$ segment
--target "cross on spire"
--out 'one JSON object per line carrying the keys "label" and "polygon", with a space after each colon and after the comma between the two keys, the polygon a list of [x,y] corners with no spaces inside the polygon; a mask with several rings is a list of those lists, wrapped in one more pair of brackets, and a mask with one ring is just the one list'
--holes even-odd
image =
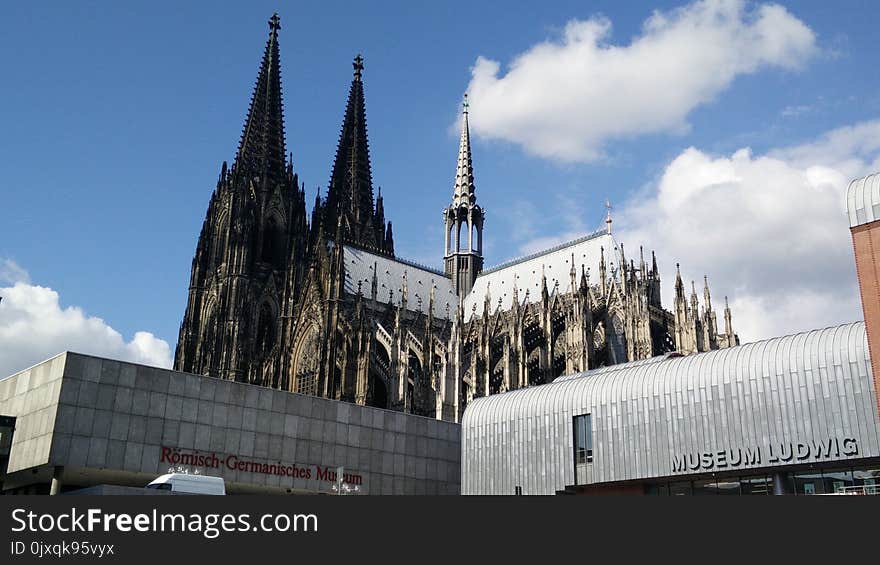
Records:
{"label": "cross on spire", "polygon": [[360,80],[362,75],[362,72],[364,68],[363,61],[363,57],[359,53],[355,58],[353,62],[354,74],[355,79]]}
{"label": "cross on spire", "polygon": [[469,103],[468,99],[468,95],[466,92],[464,95],[464,99],[462,104],[463,108],[463,113],[466,114],[468,113]]}

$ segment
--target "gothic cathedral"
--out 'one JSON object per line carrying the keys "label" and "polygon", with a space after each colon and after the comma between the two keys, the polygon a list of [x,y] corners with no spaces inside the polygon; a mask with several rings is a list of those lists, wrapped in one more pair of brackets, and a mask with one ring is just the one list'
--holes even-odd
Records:
{"label": "gothic cathedral", "polygon": [[725,299],[723,332],[718,327],[706,281],[701,306],[693,283],[689,298],[678,274],[672,313],[662,307],[656,257],[627,261],[622,244],[612,236],[610,212],[604,228],[574,241],[488,269],[483,268],[484,212],[476,200],[466,98],[451,202],[443,212],[445,236],[444,270],[436,270],[395,257],[392,223],[385,219],[381,193],[374,194],[367,136],[362,57],[357,57],[326,197],[317,196],[309,216],[304,192],[285,147],[278,37],[281,22],[274,16],[233,166],[223,162],[193,257],[188,299],[175,355],[176,370],[456,421],[471,398],[549,382],[561,375],[670,353],[685,354],[738,345]]}

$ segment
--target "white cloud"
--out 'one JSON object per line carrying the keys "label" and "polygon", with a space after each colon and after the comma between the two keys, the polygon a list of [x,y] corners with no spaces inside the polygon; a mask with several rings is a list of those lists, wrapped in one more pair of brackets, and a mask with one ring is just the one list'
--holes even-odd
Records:
{"label": "white cloud", "polygon": [[67,350],[167,368],[171,367],[171,351],[168,343],[148,332],[140,331],[128,342],[102,319],[88,315],[80,308],[75,306],[61,307],[58,293],[51,288],[30,284],[28,273],[9,259],[0,261],[0,281],[12,284],[0,289],[0,379]]}
{"label": "white cloud", "polygon": [[21,267],[14,261],[8,258],[0,260],[0,283],[6,283],[13,284],[17,282],[22,282],[29,283],[30,281],[29,275],[26,270]]}
{"label": "white cloud", "polygon": [[676,262],[681,262],[683,278],[698,280],[698,293],[703,273],[708,273],[715,307],[722,306],[724,294],[730,295],[734,326],[743,340],[748,341],[862,319],[851,240],[845,209],[845,193],[849,180],[880,168],[880,120],[834,130],[809,143],[756,156],[747,147],[729,155],[712,155],[695,148],[686,149],[667,165],[658,181],[625,205],[616,217],[617,237],[629,247],[641,244],[657,250],[664,286],[664,304],[670,306]]}
{"label": "white cloud", "polygon": [[780,5],[766,4],[749,9],[743,0],[702,0],[668,12],[656,12],[643,24],[642,33],[627,45],[610,45],[611,22],[602,16],[568,22],[561,38],[537,44],[515,58],[504,74],[499,62],[480,56],[476,61],[468,89],[471,103],[470,125],[473,133],[484,138],[505,140],[521,145],[528,153],[564,161],[589,161],[601,156],[604,141],[647,133],[686,131],[686,118],[693,109],[712,100],[737,77],[769,66],[796,70],[816,52],[814,32]]}

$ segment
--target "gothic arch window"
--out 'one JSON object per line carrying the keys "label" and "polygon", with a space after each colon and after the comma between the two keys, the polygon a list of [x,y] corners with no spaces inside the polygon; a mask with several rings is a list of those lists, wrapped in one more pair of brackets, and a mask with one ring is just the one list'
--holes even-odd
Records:
{"label": "gothic arch window", "polygon": [[423,374],[422,368],[422,364],[416,352],[411,349],[408,352],[407,375],[408,375],[407,390],[407,404],[411,407],[411,411],[414,411],[414,394],[415,384],[420,382]]}
{"label": "gothic arch window", "polygon": [[284,250],[283,231],[280,226],[280,223],[275,216],[271,216],[265,225],[263,235],[262,246],[260,254],[260,260],[265,263],[271,265],[274,269],[281,270],[284,268]]}
{"label": "gothic arch window", "polygon": [[277,319],[275,315],[275,310],[269,302],[263,302],[259,310],[256,328],[255,353],[258,358],[266,358],[274,346],[276,337],[276,333]]}
{"label": "gothic arch window", "polygon": [[490,359],[489,366],[490,370],[489,389],[489,394],[494,394],[502,392],[504,377],[504,347],[507,336],[503,334],[493,338],[490,343]]}
{"label": "gothic arch window", "polygon": [[370,406],[386,409],[388,408],[388,395],[387,388],[381,375],[375,372],[371,372],[371,379],[370,383],[371,391],[371,399]]}
{"label": "gothic arch window", "polygon": [[628,361],[627,356],[625,328],[624,321],[620,312],[616,311],[611,314],[609,322],[606,327],[606,337],[608,348],[608,355],[611,365]]}
{"label": "gothic arch window", "polygon": [[293,386],[294,392],[313,395],[317,394],[317,384],[320,361],[320,331],[317,325],[312,325],[300,339],[295,350],[294,361],[292,365],[293,373]]}
{"label": "gothic arch window", "polygon": [[219,266],[223,261],[223,256],[228,228],[228,219],[229,215],[226,213],[222,213],[216,225],[212,248],[211,252],[212,256],[212,267]]}
{"label": "gothic arch window", "polygon": [[202,320],[200,345],[201,351],[200,350],[202,372],[212,376],[212,353],[216,349],[217,329],[216,310],[215,303],[212,299],[204,309],[201,319]]}

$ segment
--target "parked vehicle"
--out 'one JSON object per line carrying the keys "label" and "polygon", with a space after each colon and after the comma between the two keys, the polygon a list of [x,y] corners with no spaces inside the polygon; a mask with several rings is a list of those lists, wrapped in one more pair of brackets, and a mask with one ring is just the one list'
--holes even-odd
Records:
{"label": "parked vehicle", "polygon": [[224,478],[202,475],[194,475],[179,473],[163,474],[148,484],[145,488],[150,489],[168,490],[176,493],[185,494],[216,495],[226,495]]}

